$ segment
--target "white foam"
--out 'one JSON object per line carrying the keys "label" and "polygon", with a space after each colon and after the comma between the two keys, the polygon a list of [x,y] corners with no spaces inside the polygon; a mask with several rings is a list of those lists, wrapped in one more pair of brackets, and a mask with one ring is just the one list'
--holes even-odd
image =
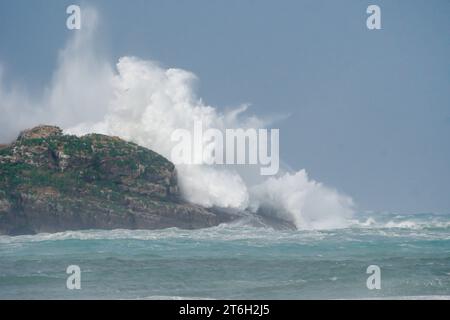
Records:
{"label": "white foam", "polygon": [[342,228],[348,226],[349,220],[353,214],[353,202],[351,198],[340,194],[336,191],[324,186],[320,183],[309,179],[305,169],[293,174],[287,173],[278,178],[270,178],[261,184],[252,188],[253,207],[269,210],[282,218],[292,221],[298,229],[321,229]]}
{"label": "white foam", "polygon": [[[192,131],[194,122],[201,121],[205,129],[214,128],[221,130],[239,128],[264,128],[270,124],[259,117],[245,114],[248,106],[243,105],[228,111],[222,111],[206,103],[197,95],[196,88],[197,77],[191,72],[177,68],[164,68],[156,62],[129,56],[121,57],[114,66],[98,51],[95,27],[99,19],[97,12],[91,8],[84,11],[83,29],[76,32],[59,56],[58,66],[54,73],[52,82],[37,99],[17,89],[12,93],[0,85],[1,133],[10,136],[12,131],[41,123],[50,123],[62,126],[67,133],[82,134],[95,132],[118,136],[149,148],[169,158],[174,144],[170,140],[171,133],[178,128]],[[308,178],[305,170],[274,177],[254,188],[256,181],[261,181],[261,177],[255,176],[251,167],[238,168],[226,166],[191,165],[177,167],[181,192],[187,200],[207,207],[233,208],[241,210],[251,207],[256,211],[259,205],[270,207],[274,214],[293,222],[301,229],[320,228],[336,228],[345,226],[345,219],[353,212],[351,199]],[[23,127],[13,129],[12,124]],[[272,190],[275,185],[279,190]]]}

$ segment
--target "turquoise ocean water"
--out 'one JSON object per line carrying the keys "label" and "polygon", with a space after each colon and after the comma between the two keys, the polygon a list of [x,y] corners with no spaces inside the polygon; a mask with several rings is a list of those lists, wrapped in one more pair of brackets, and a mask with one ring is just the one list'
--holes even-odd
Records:
{"label": "turquoise ocean water", "polygon": [[[107,299],[179,299],[183,298],[226,299],[302,299],[317,298],[334,299],[389,298],[406,299],[450,297],[450,215],[433,215],[429,214],[411,215],[374,214],[358,216],[348,228],[332,230],[275,230],[269,227],[256,227],[242,221],[207,229],[188,231],[174,228],[156,231],[139,230],[79,231],[16,237],[0,236],[0,299]],[[381,290],[369,290],[366,285],[368,265],[378,265],[381,270]],[[68,290],[66,268],[70,265],[78,265],[81,270],[81,290]]]}

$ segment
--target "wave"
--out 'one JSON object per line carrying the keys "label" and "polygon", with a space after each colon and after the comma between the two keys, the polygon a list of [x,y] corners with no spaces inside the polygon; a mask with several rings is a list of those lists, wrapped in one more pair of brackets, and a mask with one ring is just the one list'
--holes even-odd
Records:
{"label": "wave", "polygon": [[44,233],[33,235],[11,236],[0,236],[0,245],[36,242],[74,240],[137,240],[150,241],[184,239],[203,241],[237,241],[248,240],[257,243],[286,241],[291,242],[314,242],[337,237],[348,240],[357,237],[362,234],[389,237],[408,236],[425,239],[450,239],[450,215],[429,215],[418,217],[413,215],[400,217],[394,215],[390,216],[382,215],[376,219],[371,217],[362,217],[358,220],[354,219],[348,221],[348,227],[335,229],[311,230],[296,230],[291,227],[277,224],[275,228],[273,223],[253,214],[247,214],[232,223],[225,223],[214,227],[194,230],[187,230],[176,228],[170,228],[158,230],[129,230],[125,229],[105,230],[91,230],[69,231],[54,233]]}
{"label": "wave", "polygon": [[[171,134],[176,130],[184,129],[193,134],[195,121],[201,121],[204,129],[217,129],[223,132],[227,129],[249,129],[270,128],[279,117],[268,119],[246,113],[248,105],[242,105],[227,111],[206,103],[196,94],[197,78],[194,73],[178,68],[164,68],[157,62],[124,55],[114,64],[101,54],[96,29],[99,20],[97,11],[92,8],[84,8],[83,29],[73,34],[64,49],[60,51],[58,63],[51,82],[37,98],[17,89],[12,91],[0,84],[1,113],[0,130],[1,137],[11,137],[24,128],[44,123],[50,123],[60,126],[68,133],[80,135],[93,132],[118,136],[149,148],[170,159],[175,142],[170,141]],[[291,222],[299,229],[320,229],[345,227],[348,217],[353,214],[353,199],[309,178],[305,170],[294,172],[286,169],[280,171],[279,175],[263,181],[258,169],[253,166],[202,165],[177,165],[180,189],[186,200],[207,207],[231,208],[241,210],[263,211]],[[192,156],[197,159],[201,148],[194,148]]]}
{"label": "wave", "polygon": [[[95,132],[111,135],[116,135],[152,149],[170,159],[174,144],[169,140],[170,134],[176,130],[182,129],[194,135],[194,122],[201,121],[205,129],[217,129],[224,132],[229,128],[259,129],[267,123],[255,116],[245,116],[246,106],[226,112],[221,112],[218,108],[205,104],[202,99],[198,98],[194,89],[195,75],[188,71],[177,69],[164,69],[154,62],[142,60],[135,57],[121,57],[116,66],[117,72],[110,82],[114,85],[111,90],[115,93],[114,99],[109,101],[109,108],[105,113],[103,120],[96,123],[80,123],[66,131],[79,135]],[[293,173],[285,172],[258,183],[261,178],[258,173],[247,166],[240,167],[199,164],[197,165],[177,165],[180,189],[186,200],[207,207],[229,208],[239,210],[261,211],[293,223],[299,229],[320,229],[345,227],[347,218],[353,215],[353,199],[309,178],[304,169]],[[202,152],[203,148],[194,148],[193,152]],[[194,158],[203,157],[194,155]],[[205,144],[211,142],[201,141]]]}
{"label": "wave", "polygon": [[430,214],[425,216],[410,215],[408,216],[400,216],[396,215],[389,217],[381,215],[381,217],[369,217],[361,219],[354,219],[350,220],[350,227],[356,227],[374,229],[405,229],[414,230],[437,229],[445,229],[450,228],[450,219],[448,215],[436,215]]}

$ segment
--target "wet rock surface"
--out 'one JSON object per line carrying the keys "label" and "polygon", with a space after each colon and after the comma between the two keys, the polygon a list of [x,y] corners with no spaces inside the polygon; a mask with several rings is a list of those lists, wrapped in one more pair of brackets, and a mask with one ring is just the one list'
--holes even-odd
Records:
{"label": "wet rock surface", "polygon": [[87,229],[156,229],[174,227],[190,229],[214,226],[234,218],[232,214],[210,210],[187,202],[182,199],[179,192],[175,167],[171,162],[155,152],[119,138],[96,134],[91,134],[81,137],[63,134],[60,128],[52,126],[39,126],[21,133],[16,141],[9,145],[0,145],[0,234],[12,235]]}

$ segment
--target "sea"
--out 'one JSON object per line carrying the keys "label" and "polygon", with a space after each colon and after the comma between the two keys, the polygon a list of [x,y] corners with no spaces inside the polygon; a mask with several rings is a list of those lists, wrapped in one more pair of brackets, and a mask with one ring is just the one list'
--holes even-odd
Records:
{"label": "sea", "polygon": [[[323,230],[296,230],[255,224],[244,218],[236,222],[198,230],[183,230],[175,228],[160,230],[90,230],[20,236],[0,236],[0,299],[450,299],[450,215],[425,214],[403,215],[388,213],[367,213],[357,215],[346,228]],[[79,267],[79,274],[67,273],[69,266]],[[79,289],[72,287],[74,275],[78,277]]]}

